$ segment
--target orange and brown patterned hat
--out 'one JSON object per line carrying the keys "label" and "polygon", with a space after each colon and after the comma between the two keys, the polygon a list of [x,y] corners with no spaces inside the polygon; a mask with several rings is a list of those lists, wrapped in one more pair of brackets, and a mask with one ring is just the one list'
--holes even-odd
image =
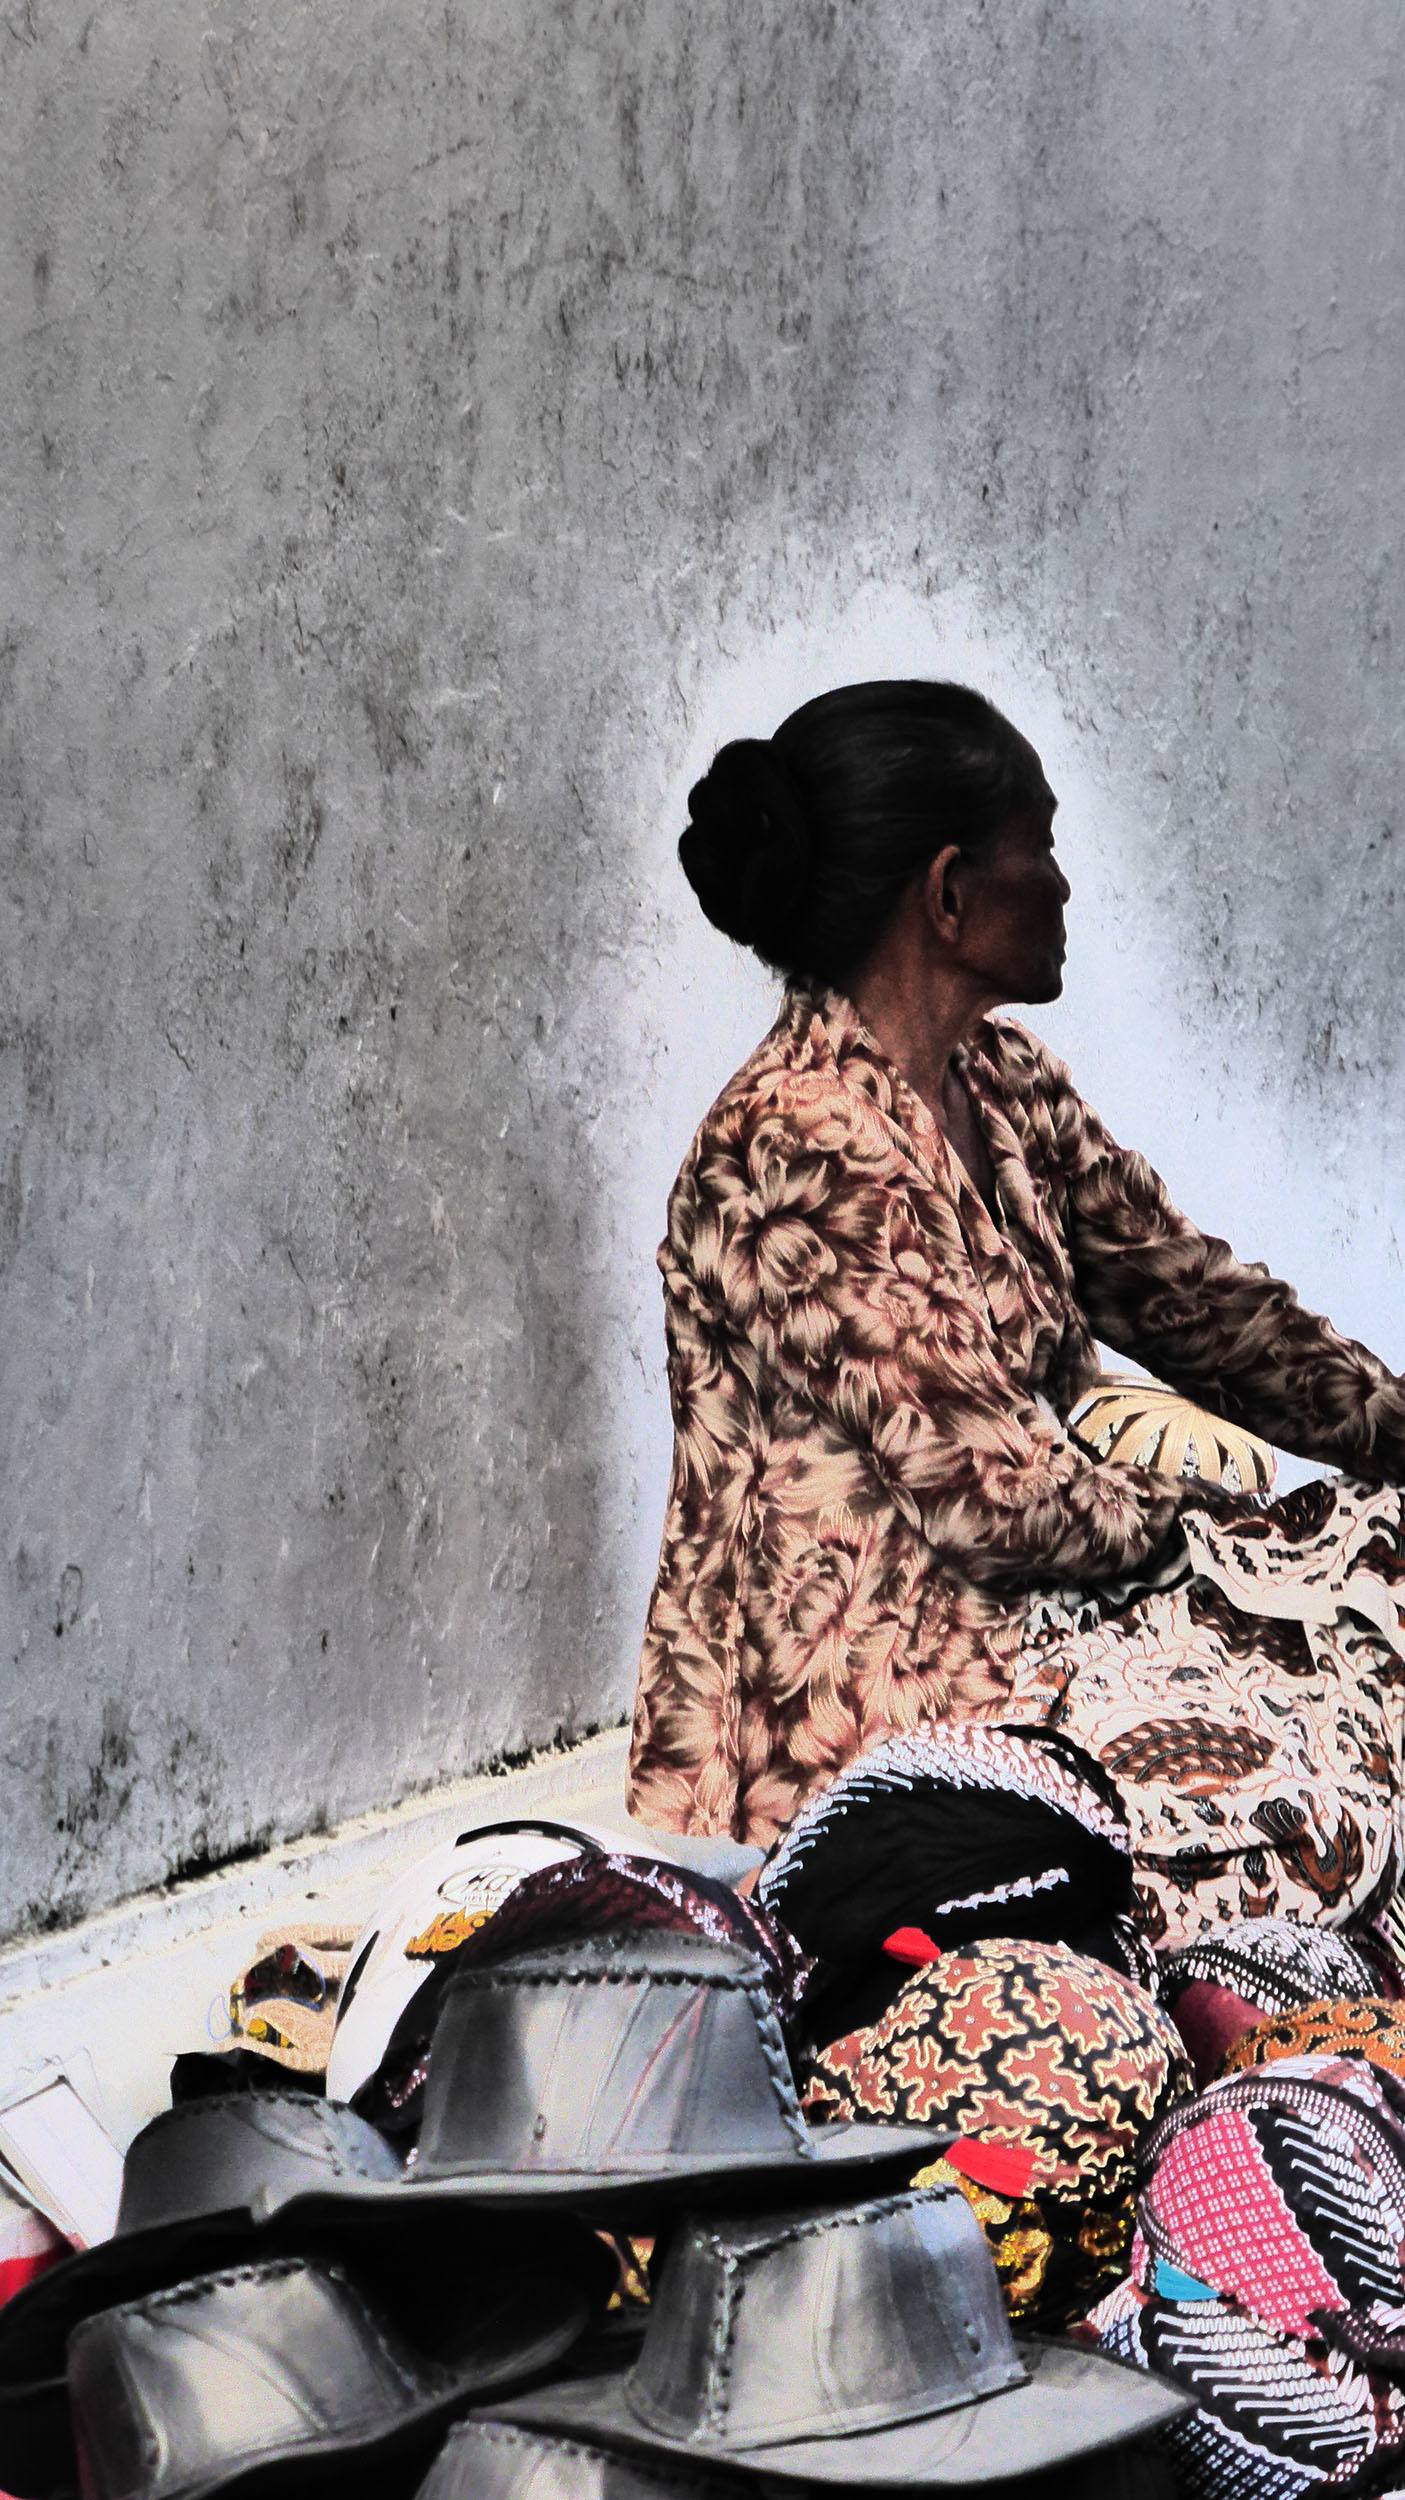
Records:
{"label": "orange and brown patterned hat", "polygon": [[1234,2043],[1223,2061],[1223,2073],[1240,2072],[1283,2059],[1315,2055],[1357,2055],[1405,2082],[1405,2008],[1378,1996],[1353,1999],[1321,2000],[1287,2011],[1261,2023]]}

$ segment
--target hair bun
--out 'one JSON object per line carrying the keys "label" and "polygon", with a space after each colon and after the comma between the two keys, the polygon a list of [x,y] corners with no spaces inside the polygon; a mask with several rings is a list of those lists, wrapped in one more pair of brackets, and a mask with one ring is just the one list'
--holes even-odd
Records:
{"label": "hair bun", "polygon": [[679,842],[679,860],[706,916],[723,933],[773,962],[787,954],[806,907],[813,863],[813,842],[803,802],[790,771],[770,741],[738,740],[724,746],[689,795],[689,822]]}

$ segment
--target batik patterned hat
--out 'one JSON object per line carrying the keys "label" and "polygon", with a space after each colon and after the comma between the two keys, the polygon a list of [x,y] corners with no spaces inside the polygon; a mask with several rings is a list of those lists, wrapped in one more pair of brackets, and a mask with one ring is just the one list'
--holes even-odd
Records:
{"label": "batik patterned hat", "polygon": [[[890,1738],[856,1758],[804,1806],[772,1851],[758,1876],[757,1896],[813,1954],[851,1954],[905,1923],[921,1924],[937,1941],[952,1943],[993,1931],[1063,1937],[1066,1928],[1131,1907],[1131,1867],[1127,1817],[1113,1784],[1079,1748],[1049,1730],[969,1723]],[[861,1857],[866,1884],[855,1894],[849,1870]],[[904,1837],[900,1855],[886,1846],[888,1834]]]}
{"label": "batik patterned hat", "polygon": [[981,1937],[1022,1935],[1069,1944],[1139,1978],[1149,1975],[1129,1944],[1133,1885],[1128,1822],[1120,1797],[1106,1773],[1063,1736],[1045,1729],[960,1723],[887,1739],[854,1759],[803,1808],[773,1849],[758,1877],[757,1896],[818,1965],[804,2013],[814,2039],[874,2022],[893,1995],[901,1977],[883,1951],[890,1937],[908,1931],[945,1950]]}
{"label": "batik patterned hat", "polygon": [[958,2184],[987,2232],[1011,2315],[1049,2329],[1066,2324],[1123,2271],[1132,2230],[1137,2157],[1153,2125],[1191,2089],[1190,2070],[1173,2027],[1146,1993],[1101,1964],[1057,1944],[1000,1938],[974,1944],[912,1972],[879,2022],[835,2041],[809,2058],[802,2106],[813,2116],[917,2121],[948,2137],[942,2168],[917,2175]]}
{"label": "batik patterned hat", "polygon": [[1089,2321],[1102,2350],[1160,2373],[1196,2399],[1199,2410],[1168,2432],[1186,2500],[1292,2500],[1323,2488],[1396,2489],[1405,2471],[1405,2130],[1405,2093],[1363,2059],[1312,2057],[1226,2078],[1164,2122],[1147,2147],[1129,2278],[1103,2301]]}
{"label": "batik patterned hat", "polygon": [[1405,2016],[1400,2005],[1375,1996],[1353,2000],[1322,2001],[1276,2016],[1249,2031],[1233,2045],[1224,2062],[1224,2073],[1242,2072],[1281,2060],[1315,2056],[1361,2056],[1405,2083]]}
{"label": "batik patterned hat", "polygon": [[1358,1945],[1341,1932],[1275,1917],[1237,1922],[1160,1958],[1157,1991],[1186,2042],[1199,2083],[1208,2082],[1220,2073],[1235,2042],[1267,2018],[1285,2015],[1325,2000],[1342,2001],[1379,1994],[1376,1973]]}

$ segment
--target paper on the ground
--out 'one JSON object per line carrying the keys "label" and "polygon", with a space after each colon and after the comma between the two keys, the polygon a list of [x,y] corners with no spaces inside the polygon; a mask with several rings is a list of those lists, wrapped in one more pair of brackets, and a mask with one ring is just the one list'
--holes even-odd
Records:
{"label": "paper on the ground", "polygon": [[77,2246],[86,2247],[111,2236],[116,2221],[123,2169],[122,2155],[69,2073],[52,2065],[0,2096],[0,2159],[14,2177],[22,2194]]}

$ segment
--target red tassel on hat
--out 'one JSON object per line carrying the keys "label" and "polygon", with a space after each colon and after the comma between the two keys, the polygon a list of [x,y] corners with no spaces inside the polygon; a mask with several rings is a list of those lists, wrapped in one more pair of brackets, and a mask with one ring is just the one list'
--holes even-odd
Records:
{"label": "red tassel on hat", "polygon": [[920,1928],[908,1926],[896,1929],[884,1939],[882,1950],[886,1955],[898,1962],[915,1967],[927,1966],[941,1958],[941,1948]]}
{"label": "red tassel on hat", "polygon": [[971,2138],[959,2138],[946,2148],[943,2157],[949,2166],[974,2183],[998,2195],[1017,2201],[1026,2195],[1034,2169],[1034,2152],[1029,2147],[1001,2145]]}

